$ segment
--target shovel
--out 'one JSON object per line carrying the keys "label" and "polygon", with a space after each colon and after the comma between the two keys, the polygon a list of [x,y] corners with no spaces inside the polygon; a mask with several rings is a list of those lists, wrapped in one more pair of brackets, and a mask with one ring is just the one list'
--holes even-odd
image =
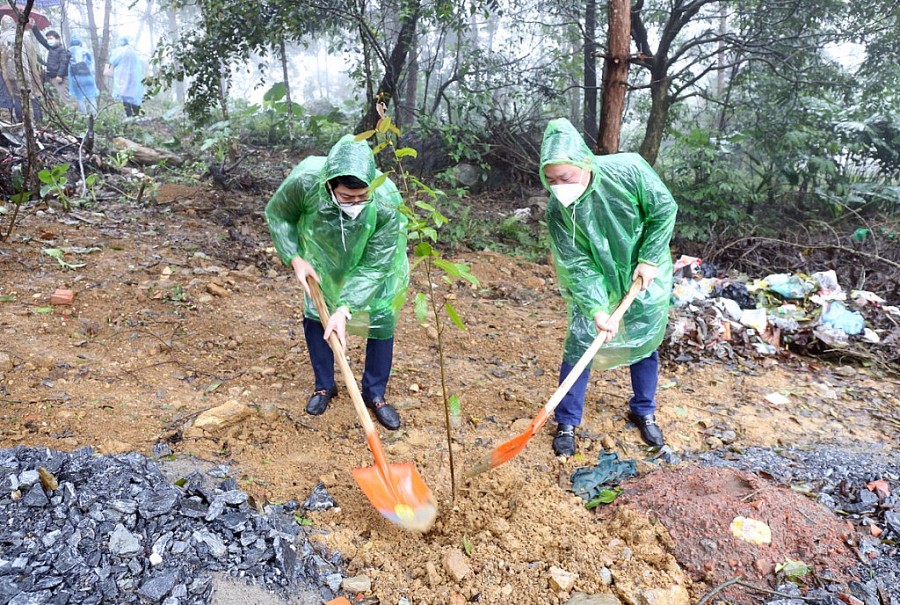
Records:
{"label": "shovel", "polygon": [[[424,532],[430,529],[436,518],[437,506],[434,496],[417,471],[411,463],[388,464],[382,444],[367,410],[337,334],[332,333],[328,340],[359,419],[364,429],[368,443],[374,457],[375,465],[370,467],[350,469],[352,474],[363,492],[378,512],[394,523],[404,528]],[[312,299],[318,312],[323,326],[327,325],[329,312],[318,283],[313,279],[307,279]]]}
{"label": "shovel", "polygon": [[[470,477],[502,465],[523,451],[527,444],[546,422],[553,411],[578,379],[600,349],[603,343],[602,335],[598,335],[585,353],[580,358],[566,378],[559,386],[550,399],[542,408],[526,430],[519,435],[497,447],[477,465],[468,471]],[[642,282],[638,279],[634,281],[623,299],[610,317],[609,323],[618,324],[640,291]]]}

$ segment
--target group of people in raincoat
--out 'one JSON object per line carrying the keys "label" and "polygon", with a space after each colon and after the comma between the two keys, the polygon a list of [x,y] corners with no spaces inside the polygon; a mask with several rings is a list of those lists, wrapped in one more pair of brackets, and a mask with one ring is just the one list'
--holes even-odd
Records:
{"label": "group of people in raincoat", "polygon": [[[99,90],[96,77],[95,59],[90,49],[76,36],[70,37],[67,49],[58,32],[49,29],[45,34],[30,22],[27,27],[38,43],[46,49],[46,58],[39,58],[34,42],[29,35],[23,39],[23,66],[32,96],[32,104],[36,121],[41,122],[41,106],[52,98],[63,105],[68,105],[73,99],[81,113],[95,114],[98,109]],[[117,47],[110,54],[108,72],[113,76],[112,97],[122,102],[126,117],[139,116],[143,93],[143,67],[139,56],[126,37],[121,37]],[[14,58],[15,22],[10,18],[0,18],[0,108],[10,109],[18,122],[22,120],[22,108]]]}
{"label": "group of people in raincoat", "polygon": [[[648,445],[660,447],[666,442],[655,418],[658,375],[658,349],[665,332],[672,281],[672,262],[669,249],[677,208],[673,198],[654,170],[639,155],[627,153],[596,157],[570,122],[561,118],[548,123],[541,148],[540,178],[550,193],[546,214],[560,290],[568,305],[568,328],[559,375],[560,385],[596,338],[605,343],[593,361],[595,370],[629,365],[633,390],[628,416]],[[401,425],[399,414],[384,398],[392,363],[395,327],[409,281],[407,253],[407,220],[397,208],[403,202],[395,185],[388,179],[371,191],[370,186],[379,175],[369,145],[347,134],[330,151],[328,157],[308,157],[294,169],[267,204],[265,213],[273,241],[281,260],[291,268],[306,292],[303,326],[316,385],[305,409],[312,415],[323,414],[336,394],[333,353],[325,340],[333,333],[344,343],[347,330],[368,336],[361,393],[381,425],[394,430]],[[575,429],[581,422],[590,371],[582,373],[556,409],[557,427],[552,446],[556,455],[571,456],[576,452]],[[635,279],[641,282],[641,291],[618,326],[608,319]],[[309,280],[318,281],[332,315],[323,327],[310,299]]]}

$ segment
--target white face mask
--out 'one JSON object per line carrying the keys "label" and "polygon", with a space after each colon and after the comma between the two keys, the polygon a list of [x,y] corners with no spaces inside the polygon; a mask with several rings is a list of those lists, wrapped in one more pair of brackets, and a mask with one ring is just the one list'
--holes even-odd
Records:
{"label": "white face mask", "polygon": [[582,170],[578,183],[572,183],[551,185],[550,189],[554,195],[564,207],[568,208],[573,203],[580,198],[582,194],[586,191],[587,184],[582,184],[581,181],[586,171]]}
{"label": "white face mask", "polygon": [[339,207],[343,213],[349,217],[350,219],[354,219],[364,210],[368,203],[344,203],[336,202]]}
{"label": "white face mask", "polygon": [[350,220],[354,219],[364,210],[368,203],[368,201],[360,203],[350,203],[340,202],[333,191],[330,191],[332,201]]}

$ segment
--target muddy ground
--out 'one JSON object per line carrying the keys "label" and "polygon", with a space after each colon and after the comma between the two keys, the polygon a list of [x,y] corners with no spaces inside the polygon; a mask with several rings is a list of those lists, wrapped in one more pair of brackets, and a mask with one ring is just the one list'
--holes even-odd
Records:
{"label": "muddy ground", "polygon": [[[27,210],[11,240],[0,247],[0,447],[43,445],[68,451],[88,444],[101,452],[152,451],[153,444],[167,440],[177,455],[190,455],[241,469],[241,487],[260,500],[302,499],[322,480],[340,508],[310,515],[313,526],[325,530],[322,540],[345,555],[348,573],[370,576],[373,595],[392,605],[404,596],[414,603],[565,603],[573,592],[614,595],[624,604],[696,602],[716,585],[739,573],[763,588],[775,583],[775,567],[785,559],[805,557],[820,572],[845,580],[856,558],[847,543],[858,530],[791,489],[760,486],[758,477],[719,469],[714,476],[690,463],[658,469],[625,419],[630,386],[626,369],[593,374],[576,457],[563,461],[551,455],[549,427],[520,456],[497,470],[465,482],[463,472],[500,443],[518,433],[554,390],[565,330],[565,314],[551,267],[481,251],[461,252],[453,260],[470,264],[482,285],[454,287],[455,304],[469,329],[445,331],[449,389],[462,399],[461,423],[453,432],[458,488],[453,500],[434,332],[420,327],[408,305],[399,324],[389,397],[403,417],[402,430],[382,433],[391,461],[412,461],[440,501],[440,517],[428,535],[409,534],[381,519],[364,498],[347,470],[372,462],[362,432],[344,389],[322,417],[309,417],[302,412],[313,383],[301,327],[301,289],[272,253],[262,213],[266,199],[171,185],[163,187],[145,208],[113,203],[68,215],[47,208]],[[658,419],[674,449],[684,455],[719,447],[807,447],[823,443],[867,451],[887,451],[896,445],[900,429],[878,418],[897,408],[897,380],[860,367],[839,367],[801,358],[763,358],[730,364],[664,362],[661,372]],[[574,469],[594,463],[601,449],[642,461],[620,504],[591,512],[567,489]],[[211,436],[195,437],[187,428],[198,413],[231,400],[245,404],[253,413],[236,426]],[[736,543],[727,526],[739,514],[771,521],[776,540],[770,548]],[[454,580],[444,563],[451,552],[464,550],[470,573]],[[571,591],[554,591],[549,581],[551,566],[577,575]],[[49,295],[64,286],[77,292],[72,306],[50,306]],[[738,603],[756,603],[763,593],[732,588],[729,598]],[[365,342],[350,338],[351,366],[361,368]],[[79,268],[65,268],[42,249],[67,249],[63,260]],[[791,403],[775,405],[764,397],[777,391]],[[662,510],[683,522],[666,524]],[[413,289],[423,287],[422,275],[414,275]]]}

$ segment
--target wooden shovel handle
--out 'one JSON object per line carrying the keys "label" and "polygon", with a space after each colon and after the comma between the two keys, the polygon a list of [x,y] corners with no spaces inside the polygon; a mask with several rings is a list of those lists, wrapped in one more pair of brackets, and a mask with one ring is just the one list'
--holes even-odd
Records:
{"label": "wooden shovel handle", "polygon": [[[592,360],[604,343],[602,334],[598,334],[586,352],[582,355],[566,378],[560,385],[539,413],[531,427],[532,435],[536,433],[547,420],[553,411],[572,387]],[[634,281],[626,294],[608,320],[609,323],[618,324],[622,319],[642,288],[642,280],[639,278]]]}
{"label": "wooden shovel handle", "polygon": [[[366,408],[353,373],[346,358],[344,350],[339,338],[332,332],[328,340],[338,364],[346,387],[349,393],[357,414],[371,446],[373,439],[379,444],[377,450],[381,449],[379,439],[373,423]],[[323,327],[327,326],[330,316],[325,300],[317,281],[311,277],[307,279],[310,295],[317,310]],[[372,450],[377,462],[384,463],[383,452]],[[380,456],[382,460],[378,460]]]}

